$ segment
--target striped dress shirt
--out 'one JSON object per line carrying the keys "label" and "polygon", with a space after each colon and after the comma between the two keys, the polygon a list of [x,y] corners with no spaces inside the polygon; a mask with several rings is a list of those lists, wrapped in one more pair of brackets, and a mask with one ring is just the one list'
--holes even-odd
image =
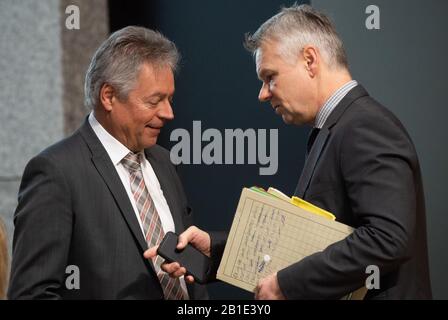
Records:
{"label": "striped dress shirt", "polygon": [[327,119],[333,110],[346,95],[349,91],[358,85],[358,82],[355,80],[351,80],[334,92],[331,96],[325,103],[319,111],[316,117],[315,122],[314,128],[321,129],[324,125]]}

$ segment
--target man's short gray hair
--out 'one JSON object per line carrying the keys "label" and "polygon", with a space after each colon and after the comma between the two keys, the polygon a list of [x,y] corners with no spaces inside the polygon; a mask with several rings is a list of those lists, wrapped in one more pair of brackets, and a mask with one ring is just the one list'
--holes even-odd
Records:
{"label": "man's short gray hair", "polygon": [[150,63],[154,67],[162,67],[169,66],[174,73],[177,68],[180,57],[179,53],[174,43],[169,40],[160,33],[143,27],[129,26],[115,32],[106,40],[101,45],[94,54],[86,74],[85,81],[85,104],[88,108],[92,109],[98,106],[101,87],[106,83],[112,86],[117,92],[118,97],[122,100],[126,100],[130,91],[134,88],[136,79],[143,63]]}
{"label": "man's short gray hair", "polygon": [[296,56],[307,45],[313,45],[317,47],[325,62],[331,67],[342,67],[347,69],[348,65],[346,56],[342,42],[329,18],[325,15],[317,11],[308,5],[301,5],[296,4],[287,8],[282,8],[280,12],[263,23],[253,35],[247,33],[244,43],[245,47],[255,55],[264,41],[277,41],[280,45],[280,52],[284,58],[290,59]]}

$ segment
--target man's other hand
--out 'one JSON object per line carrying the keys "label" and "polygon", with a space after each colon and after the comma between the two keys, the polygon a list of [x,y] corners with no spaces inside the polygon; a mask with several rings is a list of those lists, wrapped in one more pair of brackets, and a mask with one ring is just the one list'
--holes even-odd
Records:
{"label": "man's other hand", "polygon": [[[192,226],[179,235],[178,243],[176,248],[180,250],[184,248],[189,243],[206,255],[210,258],[211,246],[211,242],[210,235],[204,231],[200,229],[195,226]],[[177,262],[168,263],[164,262],[161,266],[162,270],[168,273],[171,277],[178,278],[185,275],[188,271]],[[157,252],[158,246],[154,246],[144,252],[144,257],[148,259],[153,259],[157,256]],[[194,279],[190,274],[185,277],[186,282],[190,283],[194,283]]]}
{"label": "man's other hand", "polygon": [[255,290],[255,299],[260,300],[284,300],[286,299],[281,290],[279,286],[277,276],[277,272],[259,280],[258,284]]}

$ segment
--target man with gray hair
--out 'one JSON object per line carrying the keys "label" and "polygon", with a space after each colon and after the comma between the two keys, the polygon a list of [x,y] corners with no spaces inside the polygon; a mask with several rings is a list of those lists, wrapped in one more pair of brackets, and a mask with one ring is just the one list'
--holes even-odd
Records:
{"label": "man with gray hair", "polygon": [[[431,299],[431,289],[429,275],[423,186],[417,155],[411,139],[403,126],[395,116],[371,97],[364,88],[351,78],[342,43],[329,19],[307,5],[295,5],[284,9],[266,22],[252,35],[247,36],[245,45],[254,54],[257,74],[262,83],[258,100],[268,102],[285,123],[299,125],[306,124],[313,127],[308,142],[305,164],[294,194],[334,214],[338,221],[352,226],[356,229],[350,236],[261,280],[255,291],[255,299],[338,299],[363,286],[372,269],[377,271],[375,283],[369,283],[368,299]],[[189,242],[206,251],[210,246],[210,237],[203,231],[191,226],[180,237],[179,249]],[[166,264],[161,267],[171,274],[179,276],[184,274],[175,264]],[[148,257],[155,251],[151,248]]]}
{"label": "man with gray hair", "polygon": [[174,93],[174,72],[180,57],[173,43],[157,32],[139,27],[127,27],[112,34],[97,50],[87,71],[85,82],[85,103],[92,111],[76,133],[38,154],[26,165],[19,193],[19,200],[14,219],[15,225],[11,276],[8,294],[10,299],[202,299],[208,297],[205,288],[199,285],[186,285],[184,279],[173,279],[160,269],[161,258],[149,260],[142,254],[147,248],[158,244],[167,231],[181,232],[192,223],[192,214],[181,183],[167,151],[155,143],[164,123],[173,119],[172,100]]}

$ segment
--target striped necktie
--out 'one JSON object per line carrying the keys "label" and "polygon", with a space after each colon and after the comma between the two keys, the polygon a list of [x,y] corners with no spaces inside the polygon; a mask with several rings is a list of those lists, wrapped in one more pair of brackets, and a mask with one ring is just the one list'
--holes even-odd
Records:
{"label": "striped necktie", "polygon": [[[148,247],[152,247],[159,244],[162,240],[165,234],[163,230],[160,218],[154,203],[146,187],[142,172],[140,155],[130,152],[121,161],[122,165],[129,171],[130,177],[130,184],[132,193],[134,197],[139,214]],[[172,278],[166,273],[160,267],[163,262],[163,258],[157,256],[152,260],[166,300],[181,300],[185,298],[178,278]]]}

